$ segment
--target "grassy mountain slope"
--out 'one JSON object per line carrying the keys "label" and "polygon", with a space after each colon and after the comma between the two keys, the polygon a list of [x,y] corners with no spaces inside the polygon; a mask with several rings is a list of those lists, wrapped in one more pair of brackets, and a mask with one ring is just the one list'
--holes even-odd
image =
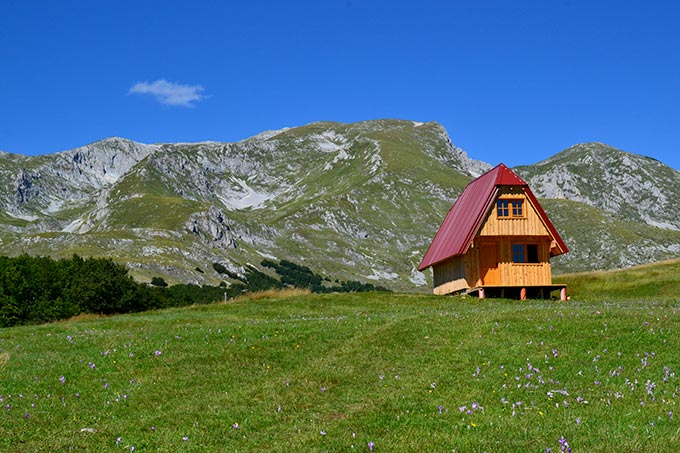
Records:
{"label": "grassy mountain slope", "polygon": [[[211,268],[216,261],[239,273],[248,263],[257,264],[265,257],[291,260],[344,280],[376,281],[393,289],[427,289],[430,276],[414,270],[445,215],[466,184],[491,166],[474,160],[453,145],[444,128],[437,124],[395,120],[379,120],[351,124],[320,122],[301,127],[263,133],[240,142],[145,145],[122,139],[109,139],[69,151],[32,158],[7,154],[0,154],[0,253],[15,255],[23,252],[61,257],[77,253],[89,256],[108,256],[128,264],[136,277],[147,281],[156,274],[171,282],[217,283],[222,277]],[[571,253],[554,261],[555,272],[618,267],[677,256],[680,251],[680,227],[669,209],[677,203],[677,171],[650,160],[598,144],[578,145],[534,166],[517,168],[539,197],[558,230],[563,233]]]}
{"label": "grassy mountain slope", "polygon": [[635,266],[630,268],[606,271],[565,274],[557,277],[556,281],[567,284],[572,297],[578,300],[610,300],[633,299],[668,299],[678,301],[680,297],[680,259],[674,259]]}
{"label": "grassy mountain slope", "polygon": [[[352,124],[321,123],[265,134],[236,143],[160,144],[147,153],[137,152],[137,161],[118,176],[97,187],[83,186],[82,198],[90,201],[87,206],[64,216],[62,211],[47,212],[45,204],[56,196],[44,180],[51,180],[43,166],[32,185],[35,193],[20,202],[6,203],[7,211],[17,210],[27,214],[13,221],[19,228],[6,224],[6,237],[0,251],[9,254],[25,251],[61,256],[77,251],[110,256],[129,262],[135,274],[145,279],[158,273],[173,281],[215,281],[220,277],[209,269],[212,262],[222,262],[236,272],[247,263],[258,263],[265,255],[308,263],[316,270],[346,279],[383,280],[403,288],[427,282],[415,269],[422,251],[439,224],[440,218],[470,179],[489,165],[473,161],[451,144],[443,128],[435,123],[384,120]],[[66,153],[78,171],[68,182],[76,186],[81,163],[77,153]],[[95,144],[93,154],[102,144]],[[22,229],[21,222],[30,222]]]}
{"label": "grassy mountain slope", "polygon": [[569,253],[551,260],[554,273],[576,272],[587,270],[622,268],[638,264],[672,258],[680,255],[680,231],[665,229],[621,217],[581,202],[561,199],[540,199],[541,204],[570,249]]}
{"label": "grassy mountain slope", "polygon": [[530,166],[516,168],[517,172],[527,181],[537,195],[544,198],[565,199],[582,202],[619,216],[623,219],[647,223],[654,226],[680,231],[680,218],[677,214],[677,207],[680,202],[680,171],[675,170],[654,159],[625,152],[601,143],[586,143],[573,146],[548,159]]}

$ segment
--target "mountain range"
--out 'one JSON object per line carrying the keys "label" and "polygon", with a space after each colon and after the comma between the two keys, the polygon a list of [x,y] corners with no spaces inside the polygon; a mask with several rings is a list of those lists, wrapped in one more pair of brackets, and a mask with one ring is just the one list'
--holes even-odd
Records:
{"label": "mountain range", "polygon": [[[68,151],[34,157],[0,152],[0,254],[17,255],[22,253],[60,257],[73,255],[107,257],[127,264],[133,276],[144,282],[158,275],[170,282],[216,284],[224,277],[212,268],[218,262],[233,273],[243,273],[247,265],[258,265],[264,259],[287,259],[337,279],[369,281],[400,290],[427,289],[432,277],[415,270],[443,218],[466,184],[493,165],[472,159],[453,143],[441,124],[396,120],[377,120],[350,124],[323,122],[268,132],[234,143],[208,142],[196,143],[144,144],[120,138],[110,138]],[[512,169],[528,182],[570,249],[570,253],[552,260],[554,273],[616,268],[680,256],[680,172],[650,158],[625,152],[601,143],[577,144],[543,161]]]}

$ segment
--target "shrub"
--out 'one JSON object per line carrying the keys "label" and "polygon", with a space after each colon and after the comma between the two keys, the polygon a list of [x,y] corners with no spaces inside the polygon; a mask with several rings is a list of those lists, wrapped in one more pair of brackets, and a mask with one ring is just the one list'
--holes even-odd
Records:
{"label": "shrub", "polygon": [[151,285],[159,287],[167,287],[168,285],[166,281],[161,277],[152,277],[151,281]]}

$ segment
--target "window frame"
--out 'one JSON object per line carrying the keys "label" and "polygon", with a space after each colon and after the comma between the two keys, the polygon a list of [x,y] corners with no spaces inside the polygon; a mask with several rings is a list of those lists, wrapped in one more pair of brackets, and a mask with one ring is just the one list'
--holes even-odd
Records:
{"label": "window frame", "polygon": [[519,219],[526,218],[525,211],[525,200],[520,198],[505,198],[496,200],[496,215],[498,219]]}
{"label": "window frame", "polygon": [[[528,264],[533,265],[538,264],[542,264],[541,257],[540,244],[533,242],[513,242],[511,245],[512,264]],[[517,261],[517,259],[522,259],[522,261]],[[532,260],[529,259],[536,259]]]}

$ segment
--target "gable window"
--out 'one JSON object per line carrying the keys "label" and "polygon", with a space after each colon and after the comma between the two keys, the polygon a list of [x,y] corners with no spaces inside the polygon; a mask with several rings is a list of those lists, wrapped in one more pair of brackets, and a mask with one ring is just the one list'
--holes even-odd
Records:
{"label": "gable window", "polygon": [[507,200],[497,200],[497,217],[502,218],[520,218],[524,217],[523,200]]}
{"label": "gable window", "polygon": [[539,263],[539,251],[538,244],[512,244],[512,258],[514,263]]}
{"label": "gable window", "polygon": [[509,215],[509,201],[507,200],[498,200],[497,203],[497,216],[500,217],[508,217]]}
{"label": "gable window", "polygon": [[512,216],[515,217],[522,217],[523,215],[523,204],[521,200],[513,200],[515,201],[511,201],[512,211]]}

